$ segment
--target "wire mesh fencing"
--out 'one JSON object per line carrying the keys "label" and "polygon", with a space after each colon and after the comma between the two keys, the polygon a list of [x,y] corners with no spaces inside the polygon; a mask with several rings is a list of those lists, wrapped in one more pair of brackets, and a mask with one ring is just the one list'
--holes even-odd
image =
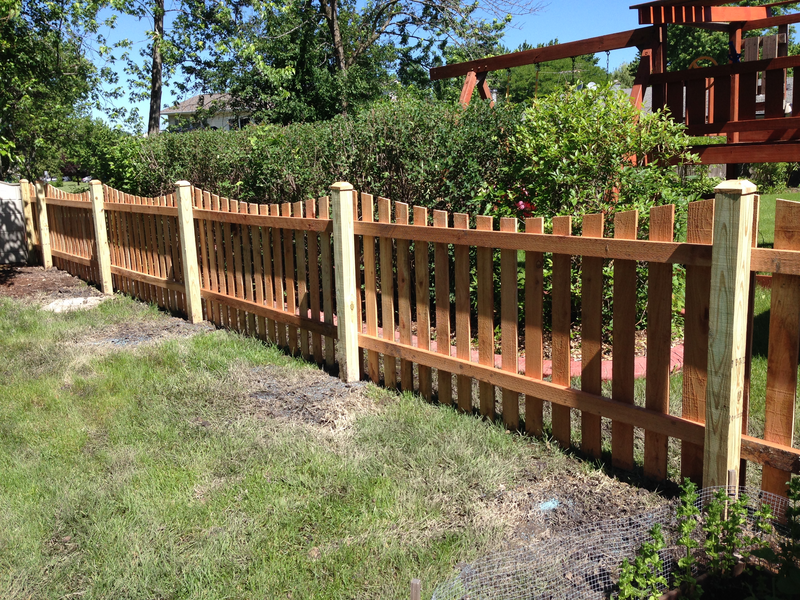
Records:
{"label": "wire mesh fencing", "polygon": [[[433,600],[586,600],[611,598],[615,591],[623,558],[633,559],[641,545],[650,539],[649,530],[660,523],[667,546],[659,553],[664,566],[660,574],[669,579],[669,574],[676,568],[679,557],[685,550],[677,545],[677,527],[676,504],[665,506],[634,516],[611,520],[509,550],[493,553],[461,567],[455,576],[437,587],[433,594]],[[775,515],[783,514],[788,505],[786,498],[751,488],[740,487],[738,493],[747,497],[747,534],[764,537],[756,528],[754,514],[766,503]],[[698,495],[697,505],[700,509],[710,503],[716,491],[723,488],[703,488]],[[775,535],[780,535],[781,527],[776,520],[773,524],[776,529]],[[703,532],[699,526],[695,532],[699,539]]]}

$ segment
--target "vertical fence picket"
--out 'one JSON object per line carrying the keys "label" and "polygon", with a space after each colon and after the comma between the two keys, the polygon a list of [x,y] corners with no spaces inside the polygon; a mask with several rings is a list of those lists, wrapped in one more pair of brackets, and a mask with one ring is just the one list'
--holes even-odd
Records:
{"label": "vertical fence picket", "polygon": [[[244,270],[243,247],[243,226],[239,224],[232,224],[231,228],[232,232],[232,236],[234,268],[234,297],[244,299]],[[246,332],[247,318],[246,312],[238,309],[235,310],[236,318],[236,323],[235,330],[244,333]],[[230,200],[230,213],[240,213],[239,202],[235,200]]]}
{"label": "vertical fence picket", "polygon": [[[614,263],[613,320],[612,399],[628,404],[634,404],[634,369],[636,302],[636,261],[616,259]],[[634,466],[633,453],[633,425],[612,421],[612,463],[614,467],[632,471]],[[616,239],[636,240],[638,224],[638,211],[627,211],[615,214],[614,225]]]}
{"label": "vertical fence picket", "polygon": [[[393,246],[392,239],[387,237],[379,237],[380,261],[380,280],[382,337],[395,343],[394,269],[393,264]],[[397,366],[395,357],[385,354],[383,358],[384,372],[384,381],[386,386],[392,389],[397,388]],[[380,223],[391,223],[391,207],[389,199],[382,197],[378,197],[378,218]]]}
{"label": "vertical fence picket", "polygon": [[[571,364],[570,330],[571,324],[571,256],[562,254],[553,254],[552,283],[552,383],[564,386],[570,386]],[[562,448],[569,448],[571,441],[571,411],[569,407],[553,404],[552,409],[552,426],[553,436]],[[558,216],[553,218],[553,235],[571,236],[571,217]]]}
{"label": "vertical fence picket", "polygon": [[[514,373],[518,372],[518,256],[517,250],[503,249],[501,253],[501,340],[502,370]],[[502,389],[502,400],[503,422],[508,429],[515,431],[519,429],[519,394],[512,390]],[[500,218],[500,231],[507,232],[517,232],[518,223],[516,218]]]}
{"label": "vertical fence picket", "polygon": [[[456,347],[457,357],[463,360],[470,361],[471,351],[470,310],[471,306],[470,295],[470,263],[469,246],[464,244],[455,245],[454,281],[455,285],[456,337]],[[472,378],[460,374],[457,378],[457,402],[460,410],[468,413],[472,411]],[[468,215],[456,212],[453,216],[453,229],[469,229],[469,219]]]}
{"label": "vertical fence picket", "polygon": [[[682,404],[682,417],[697,422],[703,423],[705,419],[705,401],[707,378],[708,342],[709,325],[708,316],[710,297],[710,267],[693,265],[686,265],[684,333],[684,350]],[[713,238],[714,198],[691,203],[688,207],[687,220],[687,243],[712,244]],[[698,485],[702,485],[703,465],[703,451],[701,446],[682,441],[681,450],[681,477],[690,479]]]}
{"label": "vertical fence picket", "polygon": [[[200,219],[195,222],[197,222],[198,237],[200,248],[200,261],[201,281],[202,289],[206,290],[210,289],[211,283],[209,268],[209,258],[207,234],[206,225],[207,219]],[[195,206],[200,209],[204,209],[203,192],[199,188],[195,188]],[[213,321],[213,310],[212,301],[207,300],[204,302],[205,308],[205,319],[209,321]]]}
{"label": "vertical fence picket", "polygon": [[[320,236],[320,262],[323,299],[323,305],[324,323],[334,325],[333,314],[333,282],[332,273],[333,265],[331,245],[331,234],[323,232]],[[334,342],[332,338],[325,336],[325,363],[328,368],[333,368],[335,361]],[[330,219],[330,201],[328,196],[319,199],[319,213],[321,219]]]}
{"label": "vertical fence picket", "polygon": [[[367,335],[378,336],[377,289],[377,274],[375,240],[374,236],[363,236],[364,259],[365,295],[365,316]],[[367,368],[368,374],[373,383],[378,383],[380,379],[379,354],[370,350],[367,355]],[[368,223],[374,221],[373,195],[361,193],[361,206],[362,220]]]}
{"label": "vertical fence picket", "polygon": [[[436,341],[438,353],[450,356],[450,339],[451,335],[450,324],[450,282],[448,244],[444,243],[434,243],[434,250],[436,323]],[[452,405],[452,373],[438,369],[438,398],[440,403],[447,405]],[[433,210],[433,226],[439,228],[448,228],[448,215],[445,211]]]}
{"label": "vertical fence picket", "polygon": [[[315,232],[309,231],[307,235],[308,243],[308,262],[309,296],[310,317],[315,324],[320,322],[320,281],[319,258],[319,235]],[[323,358],[322,349],[321,334],[314,330],[311,335],[311,352],[317,364],[322,364]],[[307,199],[306,204],[306,217],[317,219],[316,203],[315,199]],[[358,213],[354,210],[354,218]],[[362,311],[359,310],[359,317]],[[361,332],[361,326],[358,331]],[[357,269],[357,277],[359,272]]]}
{"label": "vertical fence picket", "polygon": [[[264,227],[251,227],[252,237],[253,271],[254,295],[254,302],[260,306],[264,306],[264,281],[265,279],[263,271],[263,239]],[[256,321],[256,330],[255,334],[260,339],[265,341],[267,339],[266,326],[266,321],[264,316],[258,315]],[[251,203],[248,207],[249,214],[254,215],[258,215],[259,211],[259,205]]]}
{"label": "vertical fence picket", "polygon": [[[286,300],[286,310],[290,315],[294,315],[297,309],[296,300],[296,281],[293,238],[294,233],[292,229],[285,229],[283,232],[283,247],[284,269]],[[288,346],[292,354],[297,353],[298,347],[298,331],[296,327],[290,325],[287,326]],[[284,217],[291,217],[291,203],[281,203],[281,215]]]}
{"label": "vertical fence picket", "polygon": [[[227,294],[226,253],[227,248],[226,239],[224,235],[225,230],[222,222],[218,220],[214,222],[214,234],[216,245],[215,251],[217,266],[217,280],[220,294],[224,295]],[[227,305],[219,302],[218,307],[220,321],[219,326],[227,328],[229,325],[229,313]],[[211,194],[212,211],[222,212],[221,200],[217,194]]]}
{"label": "vertical fence picket", "polygon": [[[772,278],[769,336],[764,440],[792,447],[794,430],[797,384],[798,344],[800,337],[800,276],[775,273]],[[800,203],[777,199],[776,203],[775,216],[774,245],[775,249],[800,250]],[[762,474],[762,487],[765,491],[786,496],[791,472],[780,470],[765,464]]]}
{"label": "vertical fence picket", "polygon": [[[307,319],[309,315],[309,302],[307,280],[306,253],[306,244],[305,235],[302,229],[298,229],[295,233],[295,243],[297,274],[297,281],[299,316],[304,319]],[[311,356],[310,352],[308,331],[301,328],[299,331],[300,337],[300,346],[301,354],[305,360],[309,360]],[[293,205],[294,216],[298,218],[303,218],[303,202],[298,202]]]}
{"label": "vertical fence picket", "polygon": [[[411,279],[410,266],[410,245],[408,241],[397,239],[396,246],[398,313],[398,324],[400,343],[408,346],[412,345]],[[403,359],[400,363],[401,386],[403,391],[413,391],[413,366],[410,361]],[[400,225],[408,225],[409,219],[408,205],[401,202],[395,202],[395,222]]]}
{"label": "vertical fence picket", "polygon": [[[254,302],[253,269],[253,244],[251,236],[252,232],[252,227],[246,223],[240,226],[243,248],[243,260],[244,274],[243,272],[244,286],[243,290],[245,301]],[[255,315],[251,312],[247,312],[246,315],[247,326],[246,330],[250,336],[256,336],[256,324]],[[250,204],[243,202],[240,205],[240,213],[250,214]]]}
{"label": "vertical fence picket", "polygon": [[[672,283],[673,268],[671,264],[650,263],[648,273],[647,352],[646,409],[669,414],[670,386],[671,337]],[[666,435],[645,430],[644,471],[645,476],[655,480],[665,480],[667,476],[667,461],[668,439]],[[674,205],[655,206],[650,209],[649,236],[652,241],[672,242],[673,238],[675,209]]]}
{"label": "vertical fence picket", "polygon": [[[429,243],[422,241],[415,241],[415,279],[417,330],[417,346],[429,351],[431,338],[430,317],[430,271],[429,266],[430,254]],[[432,375],[430,367],[418,364],[419,393],[430,402],[432,399]],[[413,210],[414,227],[427,227],[427,208],[415,206]]]}
{"label": "vertical fence picket", "polygon": [[[209,289],[215,293],[219,293],[217,258],[217,241],[215,240],[214,223],[212,219],[204,219],[208,260],[208,281]],[[207,304],[210,308],[209,314],[210,314],[209,320],[220,327],[220,318],[219,314],[220,308],[218,302],[209,300]],[[211,194],[208,192],[204,192],[202,202],[203,209],[208,210],[212,210],[212,205]]]}
{"label": "vertical fence picket", "polygon": [[[541,380],[543,375],[543,252],[525,252],[525,374],[534,379]],[[532,395],[525,395],[525,422],[526,432],[530,435],[539,436],[543,435],[543,404],[542,400]],[[525,227],[527,234],[543,234],[543,218],[526,218]]]}
{"label": "vertical fence picket", "polygon": [[[581,367],[581,391],[601,396],[602,366],[602,323],[603,259],[595,257],[583,257],[581,279]],[[601,423],[601,416],[582,411],[581,416],[581,450],[589,457],[600,458],[602,446]],[[583,216],[582,237],[602,238],[604,231],[604,214],[593,214]]]}
{"label": "vertical fence picket", "polygon": [[[354,235],[355,261],[356,302],[357,322],[357,328],[359,335],[365,332],[365,317],[363,308],[364,302],[363,295],[365,291],[363,283],[363,242],[360,235]],[[359,220],[359,214],[360,196],[358,192],[354,191],[352,195],[353,209],[353,216],[354,226]],[[358,357],[359,379],[363,380],[366,372],[365,367],[365,353],[363,349],[358,347]]]}
{"label": "vertical fence picket", "polygon": [[[262,271],[264,278],[264,301],[267,307],[271,309],[275,309],[274,294],[273,267],[273,229],[265,226],[262,230],[262,245],[263,249],[262,260]],[[276,324],[274,320],[267,318],[265,320],[266,334],[267,338],[274,343],[276,342]],[[268,215],[270,209],[265,203],[258,206],[259,215]]]}
{"label": "vertical fence picket", "polygon": [[[493,250],[487,247],[479,247],[476,252],[477,300],[477,316],[478,358],[481,365],[494,367],[494,283]],[[479,397],[480,415],[492,421],[496,418],[495,403],[495,386],[488,382],[482,380],[479,384]],[[489,216],[477,216],[476,221],[476,229],[483,231],[493,231],[493,218]]]}

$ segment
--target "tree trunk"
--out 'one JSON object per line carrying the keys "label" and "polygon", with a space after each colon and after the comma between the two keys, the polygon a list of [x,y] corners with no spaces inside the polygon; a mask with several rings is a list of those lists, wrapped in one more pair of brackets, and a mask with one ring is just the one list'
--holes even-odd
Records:
{"label": "tree trunk", "polygon": [[157,135],[160,131],[160,110],[162,95],[162,65],[161,44],[163,39],[164,27],[164,0],[155,0],[153,9],[154,19],[154,27],[152,47],[151,82],[150,103],[148,125],[148,135]]}
{"label": "tree trunk", "polygon": [[338,8],[336,5],[336,0],[321,0],[321,4],[330,32],[338,65],[341,72],[345,72],[347,68],[344,49],[338,19]]}

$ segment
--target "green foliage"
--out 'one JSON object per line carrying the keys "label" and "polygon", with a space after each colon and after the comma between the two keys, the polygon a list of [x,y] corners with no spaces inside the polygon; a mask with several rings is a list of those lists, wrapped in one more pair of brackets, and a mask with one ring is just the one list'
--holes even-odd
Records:
{"label": "green foliage", "polygon": [[750,180],[758,186],[759,192],[767,194],[784,191],[788,181],[793,172],[797,170],[797,163],[755,163],[749,165]]}
{"label": "green foliage", "polygon": [[697,506],[698,496],[695,484],[686,478],[681,487],[681,502],[677,510],[679,536],[677,541],[678,545],[684,548],[684,554],[678,559],[678,570],[674,575],[675,584],[680,587],[684,596],[692,599],[699,598],[702,594],[702,588],[698,586],[693,571],[696,563],[696,559],[693,551],[699,547],[699,543],[693,535],[697,527],[700,511]]}
{"label": "green foliage", "polygon": [[641,598],[649,600],[657,600],[660,596],[663,589],[667,584],[667,580],[661,573],[664,567],[659,552],[665,548],[665,542],[660,524],[655,524],[648,533],[653,540],[644,543],[637,553],[633,563],[626,558],[622,564],[620,577],[618,599],[623,600]]}

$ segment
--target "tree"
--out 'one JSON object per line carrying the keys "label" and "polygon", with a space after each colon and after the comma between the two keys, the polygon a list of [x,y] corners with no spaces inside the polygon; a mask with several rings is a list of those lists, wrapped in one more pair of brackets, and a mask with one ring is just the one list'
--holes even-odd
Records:
{"label": "tree", "polygon": [[85,56],[84,39],[96,30],[97,4],[76,2],[66,5],[25,0],[3,3],[4,14],[0,19],[0,142],[0,179],[17,170],[26,177],[35,178],[41,163],[69,133],[63,126],[67,119],[86,110],[97,89],[98,71]]}
{"label": "tree", "polygon": [[[324,119],[379,97],[392,82],[430,86],[425,73],[427,68],[443,61],[452,47],[461,47],[469,52],[463,59],[480,57],[488,46],[494,49],[508,19],[488,21],[478,18],[478,4],[462,4],[460,0],[376,0],[360,5],[354,0],[290,0],[283,4],[246,0],[240,0],[223,4],[209,0],[191,0],[177,19],[173,44],[184,52],[184,72],[191,81],[182,91],[232,92],[236,108],[256,111],[258,118],[277,122]],[[523,0],[517,11],[530,12],[537,8],[528,0]],[[514,8],[508,0],[501,0],[499,6]]]}
{"label": "tree", "polygon": [[[567,58],[539,64],[526,65],[495,74],[493,82],[501,95],[514,102],[524,102],[565,89],[579,82],[584,83],[605,84],[609,79],[609,74],[599,66],[599,58],[593,54],[573,58]],[[559,40],[555,39],[545,44],[537,44],[537,48],[557,45]],[[531,45],[524,43],[516,51],[522,51],[532,49]]]}

